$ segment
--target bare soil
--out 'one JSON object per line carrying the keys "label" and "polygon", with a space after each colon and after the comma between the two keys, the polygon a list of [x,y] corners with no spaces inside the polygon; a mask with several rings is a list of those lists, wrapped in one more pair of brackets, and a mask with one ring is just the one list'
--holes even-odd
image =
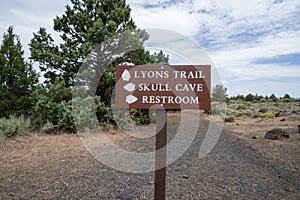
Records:
{"label": "bare soil", "polygon": [[[207,115],[200,123],[201,127],[192,145],[182,157],[168,167],[167,174],[167,184],[166,199],[300,199],[300,178],[299,167],[300,143],[297,122],[280,121],[280,118],[268,119],[255,119],[241,118],[231,123],[227,123],[217,144],[209,155],[202,159],[198,158],[199,147],[202,141],[208,126]],[[11,139],[0,139],[0,199],[153,199],[154,181],[154,173],[133,174],[114,170],[100,163],[86,150],[77,134],[44,135],[33,134],[28,136],[21,136]],[[108,133],[108,137],[117,144],[131,150],[141,151],[141,148],[152,150],[154,146],[154,139],[142,143],[123,133]],[[290,139],[277,141],[263,139],[265,132],[277,126],[281,127],[290,133]],[[169,141],[176,133],[180,119],[180,113],[171,113],[168,117],[168,133]]]}
{"label": "bare soil", "polygon": [[[258,118],[254,119],[250,118],[236,118],[234,122],[225,123],[225,128],[232,132],[230,133],[244,141],[264,156],[280,164],[293,170],[300,170],[300,134],[298,129],[298,125],[300,125],[300,121],[286,120],[285,121],[285,117],[278,117],[274,118]],[[269,140],[264,138],[267,131],[274,129],[275,128],[280,128],[290,134],[288,139],[283,138],[280,140]]]}

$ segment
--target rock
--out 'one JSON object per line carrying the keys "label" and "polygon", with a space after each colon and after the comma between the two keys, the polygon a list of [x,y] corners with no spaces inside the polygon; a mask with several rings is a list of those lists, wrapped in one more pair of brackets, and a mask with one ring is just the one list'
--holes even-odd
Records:
{"label": "rock", "polygon": [[284,117],[283,119],[279,120],[281,121],[285,121]]}
{"label": "rock", "polygon": [[265,113],[269,110],[266,108],[262,108],[258,111],[261,113]]}
{"label": "rock", "polygon": [[188,175],[183,175],[182,177],[186,179],[190,178],[189,177]]}
{"label": "rock", "polygon": [[286,121],[300,121],[300,116],[295,114],[291,115],[289,115],[285,117]]}
{"label": "rock", "polygon": [[295,110],[291,112],[294,114],[299,115],[300,115],[300,110]]}
{"label": "rock", "polygon": [[281,111],[277,111],[279,112],[275,113],[275,117],[282,117],[283,116],[283,112]]}
{"label": "rock", "polygon": [[280,139],[285,138],[289,138],[289,134],[283,130],[279,128],[274,128],[276,129],[273,129],[269,131],[267,131],[265,135],[265,139],[277,140]]}

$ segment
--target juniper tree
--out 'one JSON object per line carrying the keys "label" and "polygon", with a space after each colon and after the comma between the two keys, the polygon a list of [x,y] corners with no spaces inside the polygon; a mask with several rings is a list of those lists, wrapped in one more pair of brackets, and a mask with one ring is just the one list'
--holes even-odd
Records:
{"label": "juniper tree", "polygon": [[[40,69],[44,74],[45,82],[55,85],[57,81],[64,81],[67,88],[76,85],[79,81],[75,78],[81,68],[90,62],[94,62],[92,56],[96,53],[97,60],[97,65],[91,64],[86,74],[82,74],[82,76],[88,76],[92,81],[89,82],[88,89],[95,88],[96,95],[101,97],[101,101],[109,108],[111,101],[111,96],[115,83],[115,66],[119,64],[128,63],[138,65],[152,63],[163,60],[168,62],[168,57],[163,58],[162,52],[157,55],[152,55],[144,49],[144,42],[150,37],[147,33],[136,26],[130,15],[131,10],[124,0],[71,0],[70,5],[67,5],[64,14],[55,18],[53,28],[60,36],[62,42],[55,41],[45,28],[41,27],[34,35],[30,43],[31,59],[39,64]],[[97,77],[99,70],[103,70],[101,77]],[[93,94],[89,92],[82,92],[89,94]],[[73,92],[78,87],[73,88]],[[98,65],[100,61],[100,68]]]}
{"label": "juniper tree", "polygon": [[31,100],[30,96],[33,89],[38,80],[36,72],[32,69],[32,65],[24,60],[24,53],[20,40],[18,36],[14,34],[12,25],[3,36],[3,40],[0,49],[0,117],[7,117],[12,114],[17,115],[22,114],[27,115],[32,107],[33,102]]}
{"label": "juniper tree", "polygon": [[143,42],[148,39],[148,33],[137,28],[130,15],[131,10],[124,0],[71,0],[71,5],[67,5],[64,15],[54,18],[54,31],[58,32],[63,42],[57,45],[52,37],[45,28],[40,28],[38,32],[33,34],[34,36],[30,43],[31,59],[38,62],[41,70],[45,72],[45,77],[48,82],[54,83],[54,80],[58,77],[65,82],[67,86],[73,85],[75,76],[86,57],[92,50],[109,38],[126,31],[131,31],[137,34],[132,39],[132,43],[139,43],[140,49],[132,52],[128,52],[121,56],[116,58],[112,64],[116,65],[123,62],[130,62],[136,64],[145,64],[153,61],[153,57],[148,52],[143,49]]}
{"label": "juniper tree", "polygon": [[226,102],[227,94],[227,89],[224,85],[220,84],[218,84],[213,87],[211,96],[211,100],[215,102]]}

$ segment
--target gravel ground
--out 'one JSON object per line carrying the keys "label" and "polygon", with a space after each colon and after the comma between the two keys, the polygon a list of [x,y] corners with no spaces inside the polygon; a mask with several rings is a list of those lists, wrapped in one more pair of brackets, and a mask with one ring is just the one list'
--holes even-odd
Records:
{"label": "gravel ground", "polygon": [[[154,173],[135,174],[116,171],[102,164],[93,158],[84,147],[77,135],[35,135],[18,137],[12,140],[1,140],[0,191],[0,199],[153,199],[154,185]],[[300,199],[300,171],[292,169],[265,157],[245,142],[224,129],[218,142],[214,148],[205,158],[199,159],[198,155],[201,144],[208,126],[208,121],[202,119],[198,133],[193,143],[183,156],[167,168],[167,176],[166,199]],[[141,151],[153,150],[154,142],[153,136],[150,140],[140,142],[124,134],[108,135],[118,145]],[[169,114],[168,133],[168,139],[172,139],[177,131],[180,118],[180,114]]]}

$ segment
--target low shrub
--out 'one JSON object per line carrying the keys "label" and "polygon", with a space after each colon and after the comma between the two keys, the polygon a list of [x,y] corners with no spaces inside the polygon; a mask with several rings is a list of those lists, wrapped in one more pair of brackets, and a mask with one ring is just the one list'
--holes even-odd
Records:
{"label": "low shrub", "polygon": [[[250,118],[264,117],[266,117],[261,114],[268,113],[275,113],[282,112],[286,115],[294,112],[299,110],[300,112],[300,105],[297,101],[285,102],[280,101],[274,102],[272,101],[268,102],[260,101],[256,103],[252,102],[245,102],[241,100],[231,100],[229,105],[227,107],[226,112],[228,116],[241,117],[252,117]],[[268,116],[272,117],[272,115],[268,114],[266,114],[267,118]]]}
{"label": "low shrub", "polygon": [[226,122],[234,122],[234,117],[232,116],[226,116],[224,120]]}
{"label": "low shrub", "polygon": [[[58,121],[58,126],[60,130],[71,133],[76,132],[76,126],[74,122],[74,119],[72,105],[72,101],[67,101],[69,102],[63,101],[59,104],[58,105],[58,111],[57,115]],[[81,112],[85,112],[85,109],[82,109]],[[90,119],[90,116],[88,116],[88,119]],[[75,113],[74,114],[75,116]]]}
{"label": "low shrub", "polygon": [[212,113],[210,109],[206,109],[205,111],[204,109],[204,114],[206,114],[211,115]]}
{"label": "low shrub", "polygon": [[7,120],[7,118],[1,118],[0,121],[0,135],[6,137],[13,137],[17,135],[18,134],[26,134],[29,132],[30,126],[30,119],[26,118],[23,116],[18,117],[14,116],[10,116]]}
{"label": "low shrub", "polygon": [[243,113],[241,112],[236,112],[235,115],[235,117],[242,117],[243,115]]}
{"label": "low shrub", "polygon": [[261,113],[258,112],[254,112],[252,115],[253,118],[257,118],[261,117]]}
{"label": "low shrub", "polygon": [[[106,129],[108,125],[112,123],[113,119],[111,108],[106,106],[101,100],[99,96],[92,97],[90,96],[83,98],[77,97],[67,103],[70,105],[65,106],[64,112],[62,112],[65,116],[60,119],[65,119],[61,125],[67,125],[65,131],[68,126],[71,132],[73,128],[74,133],[78,128],[79,130],[77,131],[95,130],[99,128]],[[59,127],[62,128],[62,126]],[[76,123],[76,128],[75,126]]]}
{"label": "low shrub", "polygon": [[261,113],[265,113],[269,110],[267,108],[263,107],[264,108],[260,108],[259,111]]}
{"label": "low shrub", "polygon": [[267,118],[274,118],[275,116],[275,114],[270,112],[266,112],[268,113],[264,113],[260,116]]}
{"label": "low shrub", "polygon": [[130,109],[130,113],[133,117],[133,121],[138,125],[144,124],[148,124],[152,121],[151,120],[149,113],[149,110],[145,109]]}
{"label": "low shrub", "polygon": [[[249,107],[253,104],[250,102],[245,102],[244,105],[248,107]],[[253,102],[254,104],[254,101]]]}
{"label": "low shrub", "polygon": [[132,117],[128,111],[129,110],[119,109],[111,109],[114,121],[113,123],[115,127],[113,128],[117,128],[119,129],[128,131],[132,129],[133,128],[135,124],[133,120],[132,121]]}
{"label": "low shrub", "polygon": [[267,100],[263,98],[259,100],[259,102],[264,103],[268,102],[267,101]]}
{"label": "low shrub", "polygon": [[51,123],[53,122],[48,121],[41,127],[40,131],[41,133],[50,134],[55,134],[59,132],[57,126],[55,126]]}
{"label": "low shrub", "polygon": [[[234,109],[238,110],[242,110],[247,109],[248,106],[245,104],[240,104],[236,105],[236,108]],[[250,103],[250,105],[251,105],[251,104]]]}

